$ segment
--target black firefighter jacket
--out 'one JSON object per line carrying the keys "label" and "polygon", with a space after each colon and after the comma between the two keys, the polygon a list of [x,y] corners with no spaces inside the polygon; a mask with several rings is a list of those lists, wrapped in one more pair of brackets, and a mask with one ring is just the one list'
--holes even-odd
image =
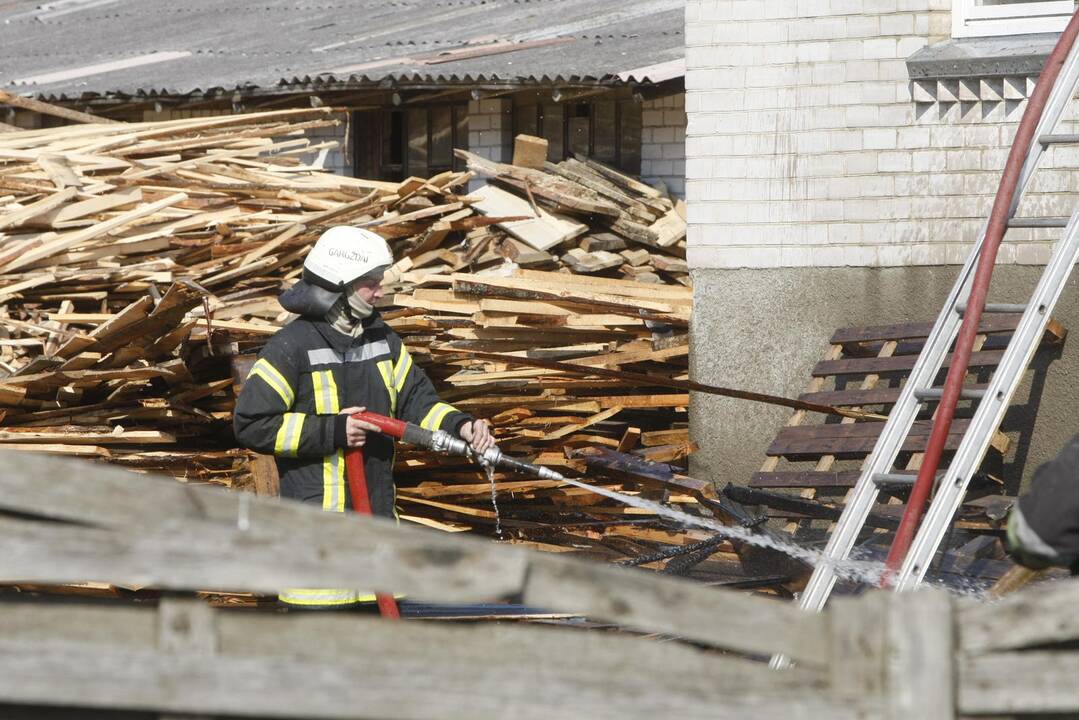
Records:
{"label": "black firefighter jacket", "polygon": [[[377,312],[364,321],[365,330],[358,340],[341,334],[320,318],[300,317],[277,332],[261,352],[248,377],[237,402],[233,425],[238,442],[249,449],[276,456],[282,497],[320,504],[324,510],[340,512],[352,507],[344,465],[344,417],[339,410],[358,405],[370,411],[412,422],[430,430],[444,429],[454,434],[471,417],[440,401],[429,378],[414,362],[398,335],[386,325]],[[394,441],[378,433],[368,433],[364,448],[366,476],[373,513],[392,518],[395,514],[395,490],[392,477]]]}
{"label": "black firefighter jacket", "polygon": [[1007,535],[1008,549],[1019,563],[1037,569],[1053,565],[1070,568],[1073,575],[1079,574],[1079,435],[1071,439],[1054,459],[1041,465],[1036,471],[1028,493],[1019,498],[1010,515]]}

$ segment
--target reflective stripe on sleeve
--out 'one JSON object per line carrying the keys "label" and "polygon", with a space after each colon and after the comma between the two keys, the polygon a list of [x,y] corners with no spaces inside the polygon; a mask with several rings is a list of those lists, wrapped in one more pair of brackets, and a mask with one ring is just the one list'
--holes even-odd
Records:
{"label": "reflective stripe on sleeve", "polygon": [[295,392],[281,373],[268,361],[264,358],[260,358],[253,366],[247,378],[259,377],[279,395],[287,408],[291,408],[295,397]]}
{"label": "reflective stripe on sleeve", "polygon": [[412,356],[407,351],[402,342],[399,358],[394,370],[394,388],[397,393],[401,392],[413,364]]}
{"label": "reflective stripe on sleeve", "polygon": [[297,456],[299,448],[302,429],[306,416],[302,413],[285,413],[282,417],[282,423],[277,433],[274,451],[275,455]]}
{"label": "reflective stripe on sleeve", "polygon": [[453,406],[442,402],[434,404],[423,419],[420,424],[422,428],[433,431],[439,430],[442,422],[449,413],[456,411]]}

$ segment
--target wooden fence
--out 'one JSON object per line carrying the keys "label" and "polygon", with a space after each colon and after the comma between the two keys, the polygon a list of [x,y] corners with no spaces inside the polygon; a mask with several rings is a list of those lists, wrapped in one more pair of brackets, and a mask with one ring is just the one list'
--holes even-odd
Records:
{"label": "wooden fence", "polygon": [[[342,586],[401,592],[429,602],[482,602],[517,594],[530,605],[607,621],[648,634],[598,632],[516,623],[461,625],[384,621],[356,614],[264,613],[213,609],[201,601],[165,598],[155,607],[21,601],[0,604],[0,703],[254,717],[531,719],[612,718],[950,718],[976,715],[1079,712],[1079,652],[1066,646],[1079,638],[1079,582],[1062,582],[990,605],[963,602],[936,590],[900,595],[878,592],[835,601],[823,615],[806,614],[789,604],[633,570],[559,557],[349,514],[333,515],[295,503],[190,486],[100,466],[20,453],[0,454],[0,580],[42,583],[98,581],[182,590],[206,589],[267,592],[290,586]],[[770,671],[765,659],[778,651],[797,661],[789,671]]]}

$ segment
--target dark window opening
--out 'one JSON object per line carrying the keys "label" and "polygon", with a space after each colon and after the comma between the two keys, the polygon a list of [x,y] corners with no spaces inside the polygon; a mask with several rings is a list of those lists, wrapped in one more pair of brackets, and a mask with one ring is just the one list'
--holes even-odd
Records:
{"label": "dark window opening", "polygon": [[631,100],[601,100],[563,104],[540,100],[533,97],[515,98],[513,136],[523,133],[548,139],[548,161],[558,162],[576,154],[585,155],[629,173],[636,174],[640,173],[641,106]]}
{"label": "dark window opening", "polygon": [[463,163],[452,155],[455,148],[468,149],[467,104],[444,104],[403,109],[363,111],[353,113],[353,143],[357,177],[398,182],[410,176],[429,177],[448,170],[461,171]]}

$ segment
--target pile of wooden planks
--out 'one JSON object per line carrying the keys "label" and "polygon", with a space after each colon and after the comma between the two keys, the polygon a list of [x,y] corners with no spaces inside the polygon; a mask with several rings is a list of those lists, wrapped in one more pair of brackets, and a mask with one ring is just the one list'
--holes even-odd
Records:
{"label": "pile of wooden planks", "polygon": [[[388,239],[398,261],[387,275],[382,311],[449,402],[493,422],[505,452],[580,472],[585,463],[566,457],[575,448],[600,447],[659,462],[678,461],[693,450],[686,424],[687,393],[633,381],[510,364],[535,358],[685,379],[692,295],[683,258],[685,223],[674,202],[644,184],[589,160],[569,160],[540,170],[492,163],[459,150],[471,170],[390,183],[337,176],[320,169],[331,142],[312,143],[303,133],[340,122],[332,109],[321,108],[137,124],[91,124],[5,133],[0,147],[0,446],[92,458],[195,482],[250,488],[252,455],[234,446],[230,417],[235,401],[232,359],[255,353],[289,318],[276,299],[299,276],[304,255],[323,230],[337,224],[365,225]],[[649,515],[557,484],[500,474],[494,476],[504,540],[625,558],[680,539]],[[473,465],[404,448],[399,454],[400,506],[406,518],[445,530],[497,533],[488,478]],[[615,477],[604,481],[633,493],[649,492]],[[490,176],[489,185],[467,192],[477,172]],[[502,353],[507,359],[475,358],[475,351]]]}

